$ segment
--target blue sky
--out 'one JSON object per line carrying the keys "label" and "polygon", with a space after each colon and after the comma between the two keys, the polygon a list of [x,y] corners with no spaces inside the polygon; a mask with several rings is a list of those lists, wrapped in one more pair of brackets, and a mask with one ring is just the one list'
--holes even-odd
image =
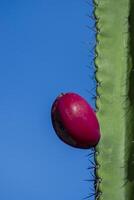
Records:
{"label": "blue sky", "polygon": [[60,92],[66,92],[71,91],[79,93],[84,97],[94,106],[94,103],[91,98],[92,89],[95,85],[93,68],[89,69],[87,66],[91,65],[93,57],[91,50],[93,46],[95,37],[94,32],[86,26],[93,26],[90,20],[86,15],[91,13],[93,8],[84,1],[80,0],[57,1],[53,0],[22,0],[5,0],[0,2],[0,85],[0,158],[1,162],[0,167],[0,200],[50,200],[54,199],[63,200],[80,200],[91,192],[89,183],[82,180],[89,178],[89,172],[86,168],[91,164],[86,156],[90,151],[72,148],[60,141],[54,132],[51,124],[50,113],[51,106],[53,101]]}

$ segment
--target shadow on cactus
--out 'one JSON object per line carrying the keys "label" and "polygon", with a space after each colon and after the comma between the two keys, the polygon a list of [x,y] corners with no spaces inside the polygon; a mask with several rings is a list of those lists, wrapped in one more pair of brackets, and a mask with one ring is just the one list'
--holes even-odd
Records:
{"label": "shadow on cactus", "polygon": [[130,116],[130,121],[128,121],[128,127],[129,139],[128,151],[127,169],[126,182],[126,184],[130,185],[128,188],[129,196],[130,194],[129,199],[132,200],[134,199],[134,1],[132,0],[130,0],[130,8],[129,25],[129,44],[130,52],[129,61],[131,68],[129,80],[129,94],[128,94],[130,102],[129,114]]}

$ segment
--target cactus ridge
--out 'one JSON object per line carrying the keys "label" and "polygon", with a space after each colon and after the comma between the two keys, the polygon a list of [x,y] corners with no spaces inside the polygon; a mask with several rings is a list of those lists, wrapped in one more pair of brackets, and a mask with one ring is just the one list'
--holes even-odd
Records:
{"label": "cactus ridge", "polygon": [[134,0],[94,0],[95,10],[94,8],[94,13],[96,21],[96,42],[95,59],[97,88],[96,89],[96,111],[100,123],[102,135],[100,142],[96,148],[97,154],[95,157],[96,166],[100,166],[95,168],[96,180],[95,190],[96,188],[96,199],[101,200],[133,200],[134,196],[134,123],[134,49]]}

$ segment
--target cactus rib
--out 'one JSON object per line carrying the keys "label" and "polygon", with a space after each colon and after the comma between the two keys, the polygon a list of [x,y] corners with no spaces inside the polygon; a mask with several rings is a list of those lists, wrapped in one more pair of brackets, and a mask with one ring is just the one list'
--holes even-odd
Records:
{"label": "cactus rib", "polygon": [[133,27],[134,13],[133,15],[134,4],[132,0],[94,0],[95,5],[96,29],[97,27],[96,41],[97,39],[96,48],[96,56],[95,61],[96,69],[96,80],[100,83],[97,87],[97,93],[99,97],[96,101],[97,114],[100,124],[102,135],[100,142],[96,148],[96,151],[100,154],[96,156],[96,162],[100,167],[96,171],[96,175],[98,180],[96,188],[97,192],[96,199],[103,200],[134,200],[134,134],[134,94],[133,90],[134,84],[134,49],[133,51],[134,43],[133,35],[134,35]]}

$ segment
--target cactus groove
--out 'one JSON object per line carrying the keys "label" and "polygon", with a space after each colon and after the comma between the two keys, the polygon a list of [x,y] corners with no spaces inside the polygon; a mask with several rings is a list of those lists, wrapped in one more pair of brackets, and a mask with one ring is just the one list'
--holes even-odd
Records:
{"label": "cactus groove", "polygon": [[134,0],[94,0],[95,8],[94,13],[96,20],[96,31],[97,29],[96,38],[96,56],[95,60],[96,70],[96,79],[98,83],[97,90],[97,101],[96,99],[97,114],[101,129],[101,139],[99,144],[97,145],[96,150],[98,154],[95,159],[99,169],[96,169],[97,182],[96,189],[96,200],[134,200],[134,13]]}

